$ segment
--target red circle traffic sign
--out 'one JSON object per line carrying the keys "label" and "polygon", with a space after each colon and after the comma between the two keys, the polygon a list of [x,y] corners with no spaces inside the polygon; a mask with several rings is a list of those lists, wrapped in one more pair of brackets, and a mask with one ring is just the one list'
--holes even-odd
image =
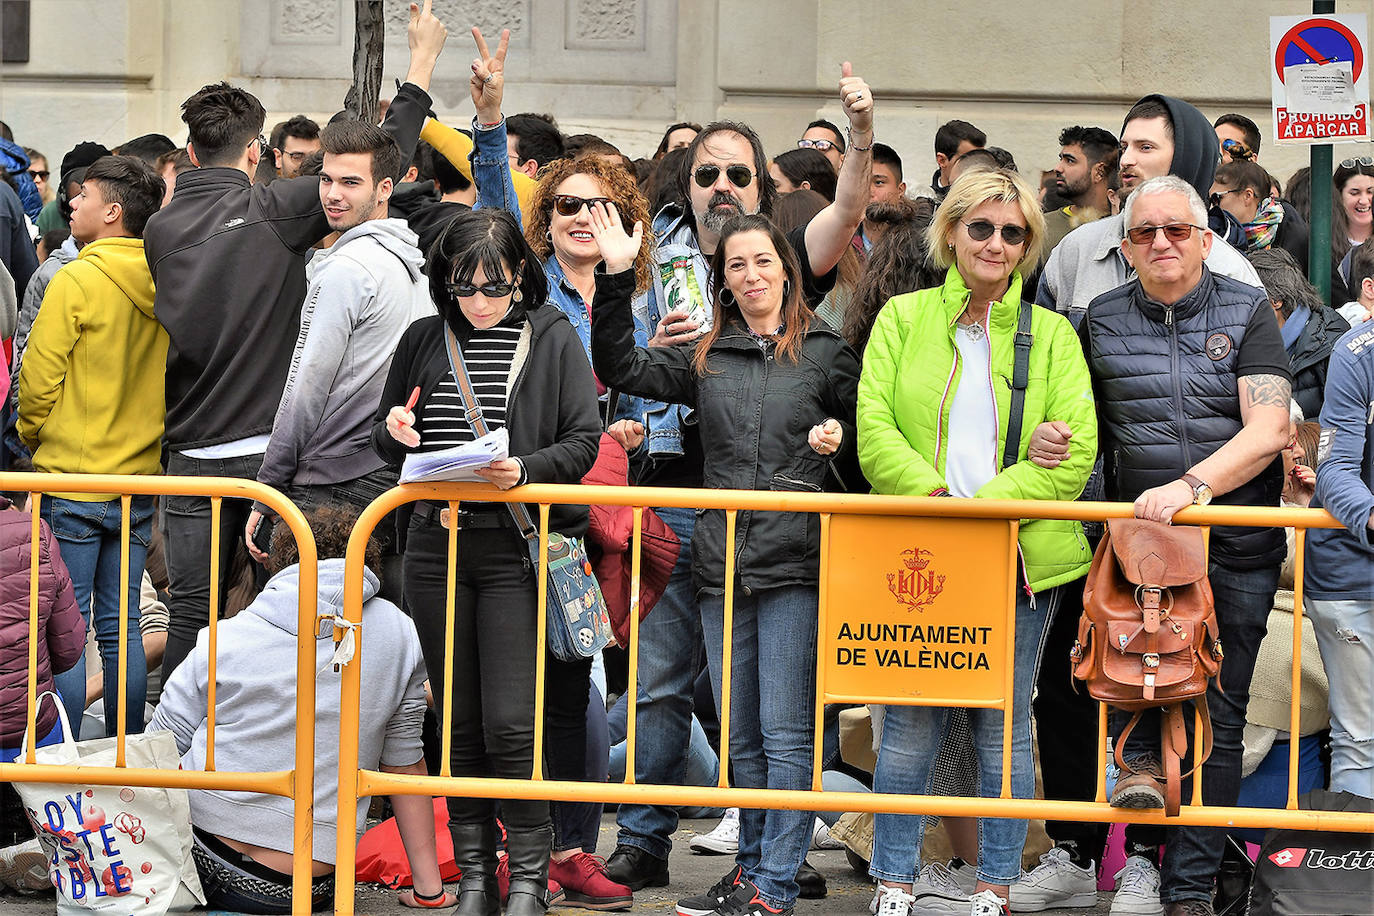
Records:
{"label": "red circle traffic sign", "polygon": [[1364,61],[1364,53],[1360,41],[1345,25],[1335,20],[1322,18],[1303,20],[1286,32],[1277,44],[1275,59],[1275,69],[1280,80],[1284,79],[1285,58],[1288,51],[1295,44],[1317,63],[1325,63],[1320,53],[1315,51],[1304,37],[1303,33],[1313,29],[1330,29],[1348,41],[1352,52],[1353,71],[1352,80],[1358,81],[1362,73]]}

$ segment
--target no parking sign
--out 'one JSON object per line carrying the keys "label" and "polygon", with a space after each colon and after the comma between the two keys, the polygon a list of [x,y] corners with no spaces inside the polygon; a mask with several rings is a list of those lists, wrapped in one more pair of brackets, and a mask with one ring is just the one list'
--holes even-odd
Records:
{"label": "no parking sign", "polygon": [[1279,143],[1308,144],[1340,140],[1357,140],[1369,137],[1369,95],[1367,68],[1367,27],[1365,14],[1271,17],[1271,71],[1274,135]]}

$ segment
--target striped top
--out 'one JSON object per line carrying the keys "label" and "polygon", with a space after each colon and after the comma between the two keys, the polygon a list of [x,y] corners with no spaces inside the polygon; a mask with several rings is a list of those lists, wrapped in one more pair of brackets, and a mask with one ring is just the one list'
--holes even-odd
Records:
{"label": "striped top", "polygon": [[[507,380],[524,324],[523,316],[485,330],[473,330],[467,342],[461,348],[471,383],[489,430],[505,427],[507,403]],[[427,449],[445,448],[472,441],[477,438],[467,419],[461,394],[452,372],[447,372],[426,404],[422,435]]]}

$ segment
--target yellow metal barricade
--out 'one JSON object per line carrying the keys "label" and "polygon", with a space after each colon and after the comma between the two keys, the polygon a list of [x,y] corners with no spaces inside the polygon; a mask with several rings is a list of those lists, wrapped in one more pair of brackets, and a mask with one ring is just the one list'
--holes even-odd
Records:
{"label": "yellow metal barricade", "polygon": [[[447,501],[455,519],[459,500],[539,503],[541,546],[547,543],[550,505],[666,506],[724,510],[726,521],[720,782],[712,787],[635,784],[640,511],[634,519],[625,781],[616,785],[542,779],[544,661],[546,647],[545,588],[540,568],[533,778],[454,778],[448,768],[451,716],[448,703],[441,726],[443,764],[440,776],[397,775],[358,769],[358,703],[365,628],[354,630],[359,647],[342,676],[336,914],[353,914],[356,798],[376,794],[422,794],[646,804],[768,808],[1241,827],[1292,827],[1345,831],[1374,831],[1374,814],[1297,809],[1297,740],[1290,744],[1287,801],[1283,809],[1204,806],[1199,779],[1194,779],[1191,803],[1172,819],[1162,812],[1112,808],[1106,802],[1107,709],[1099,704],[1098,769],[1095,802],[1010,797],[1011,716],[1004,716],[1002,783],[998,798],[820,792],[823,713],[825,703],[880,703],[1008,709],[1011,705],[1018,525],[1027,518],[1095,521],[1132,516],[1132,506],[1120,503],[1013,501],[720,490],[532,485],[503,492],[482,484],[410,484],[381,495],[361,516],[352,535],[346,562],[345,618],[361,623],[364,546],[372,530],[390,511],[413,500]],[[806,791],[733,788],[727,784],[736,520],[740,511],[816,513],[820,524],[819,617],[812,790]],[[1174,518],[1178,524],[1297,528],[1291,732],[1299,734],[1303,560],[1306,529],[1341,527],[1324,510],[1210,506],[1185,508]],[[459,561],[456,530],[449,530],[445,684],[452,684],[453,566]]]}
{"label": "yellow metal barricade", "polygon": [[[0,765],[0,781],[131,786],[263,792],[293,799],[293,909],[297,914],[310,912],[313,809],[315,690],[315,647],[317,587],[317,558],[313,534],[299,509],[277,490],[254,481],[232,478],[198,477],[0,473],[0,490],[31,492],[32,525],[26,742],[28,751],[24,761]],[[129,523],[131,498],[139,495],[208,497],[211,501],[210,608],[218,608],[219,517],[223,498],[255,500],[269,506],[294,533],[300,560],[296,712],[295,764],[292,770],[272,772],[221,772],[214,765],[217,614],[208,614],[209,650],[206,769],[202,771],[132,768],[125,766],[126,729],[124,701],[127,673]],[[115,767],[37,765],[35,761],[39,543],[39,520],[44,493],[120,494],[122,516],[118,684],[119,705]]]}

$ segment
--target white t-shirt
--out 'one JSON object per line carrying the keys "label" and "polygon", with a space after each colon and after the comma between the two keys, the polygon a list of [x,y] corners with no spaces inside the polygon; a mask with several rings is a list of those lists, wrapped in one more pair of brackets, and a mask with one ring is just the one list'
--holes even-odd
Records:
{"label": "white t-shirt", "polygon": [[979,489],[996,475],[998,462],[998,433],[996,408],[990,373],[990,346],[985,327],[956,325],[955,340],[962,366],[959,383],[950,410],[945,476],[950,494],[957,497],[973,497]]}

